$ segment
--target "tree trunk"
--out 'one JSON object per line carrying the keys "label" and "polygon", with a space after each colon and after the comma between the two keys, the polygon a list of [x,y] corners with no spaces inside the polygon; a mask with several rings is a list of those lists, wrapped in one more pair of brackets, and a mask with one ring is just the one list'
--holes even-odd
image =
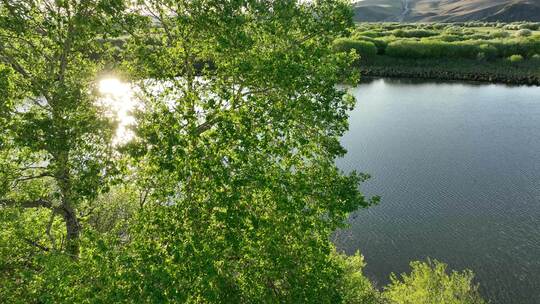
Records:
{"label": "tree trunk", "polygon": [[62,214],[66,227],[66,252],[74,259],[78,259],[79,255],[79,239],[81,228],[76,211],[73,205],[71,179],[71,173],[68,166],[69,162],[69,153],[66,151],[62,151],[58,158],[58,166],[59,164],[58,177],[59,186],[61,193],[61,204]]}
{"label": "tree trunk", "polygon": [[68,204],[64,203],[62,207],[63,212],[63,216],[66,226],[66,252],[74,259],[78,259],[79,255],[79,239],[81,228],[75,210]]}

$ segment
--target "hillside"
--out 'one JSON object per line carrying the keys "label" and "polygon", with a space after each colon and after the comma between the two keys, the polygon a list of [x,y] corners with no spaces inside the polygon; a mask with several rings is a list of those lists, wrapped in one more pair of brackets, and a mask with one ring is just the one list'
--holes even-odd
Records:
{"label": "hillside", "polygon": [[354,3],[355,17],[356,21],[394,21],[417,22],[453,22],[476,21],[499,21],[504,22],[527,21],[540,22],[540,1],[536,0],[362,0]]}

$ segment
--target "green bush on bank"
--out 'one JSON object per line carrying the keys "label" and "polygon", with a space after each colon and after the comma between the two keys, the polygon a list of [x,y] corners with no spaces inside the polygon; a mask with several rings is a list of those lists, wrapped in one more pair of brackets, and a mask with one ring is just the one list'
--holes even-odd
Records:
{"label": "green bush on bank", "polygon": [[365,41],[358,40],[349,38],[339,38],[334,41],[333,45],[333,49],[338,52],[348,52],[351,50],[355,50],[357,54],[359,54],[363,58],[367,58],[377,55],[378,50],[373,42]]}
{"label": "green bush on bank", "polygon": [[531,30],[527,29],[522,29],[518,31],[515,34],[516,37],[528,37],[532,35],[532,34]]}
{"label": "green bush on bank", "polygon": [[498,58],[505,58],[514,55],[520,55],[524,57],[531,57],[532,55],[540,53],[540,41],[531,39],[494,40],[490,41],[476,40],[459,41],[451,42],[433,39],[418,40],[397,40],[389,43],[386,47],[384,54],[394,58],[415,59],[450,58],[455,58],[472,59],[477,58],[479,53],[484,53],[486,59],[491,60]]}
{"label": "green bush on bank", "polygon": [[452,271],[449,275],[447,272],[447,265],[436,261],[429,261],[427,262],[414,262],[410,263],[412,270],[411,274],[402,274],[400,279],[394,274],[391,275],[391,283],[384,290],[383,295],[386,300],[393,304],[408,304],[412,303],[431,304],[485,304],[478,291],[478,287],[473,284],[473,273],[467,270],[462,272]]}
{"label": "green bush on bank", "polygon": [[486,304],[478,292],[478,286],[473,283],[474,274],[469,269],[461,272],[453,271],[447,271],[447,265],[441,262],[428,260],[427,262],[415,261],[410,264],[412,270],[410,274],[401,274],[400,279],[393,273],[390,278],[391,283],[386,286],[379,292],[362,272],[365,266],[364,257],[358,252],[352,256],[335,253],[331,256],[343,272],[343,277],[338,287],[341,298],[343,304],[472,304]]}
{"label": "green bush on bank", "polygon": [[338,287],[342,300],[342,304],[376,304],[381,303],[381,297],[379,292],[372,284],[369,280],[363,273],[363,269],[365,266],[364,257],[357,251],[354,256],[349,256],[342,254],[334,253],[332,256],[339,268],[343,270],[343,275]]}
{"label": "green bush on bank", "polygon": [[463,40],[463,37],[458,35],[452,34],[442,34],[442,35],[434,37],[435,38],[438,40],[446,42],[450,42],[461,41]]}
{"label": "green bush on bank", "polygon": [[499,57],[504,58],[508,57],[515,54],[520,55],[524,57],[532,56],[533,54],[540,53],[540,40],[536,39],[528,38],[523,38],[521,39],[518,38],[514,39],[490,41],[489,44],[493,46],[497,49],[499,53]]}
{"label": "green bush on bank", "polygon": [[373,43],[376,46],[378,55],[383,55],[385,52],[388,42],[387,40],[377,39],[365,36],[356,36],[352,38],[359,41],[365,41]]}
{"label": "green bush on bank", "polygon": [[491,37],[495,39],[500,38],[505,38],[510,37],[510,33],[506,31],[498,31],[493,33],[492,32]]}
{"label": "green bush on bank", "polygon": [[404,38],[420,38],[436,36],[439,34],[435,31],[418,29],[412,30],[405,30],[399,29],[393,31],[392,34],[397,37]]}
{"label": "green bush on bank", "polygon": [[522,62],[524,59],[525,58],[521,55],[513,55],[508,58],[508,59],[510,62],[515,63]]}
{"label": "green bush on bank", "polygon": [[434,40],[427,40],[423,41],[398,41],[391,43],[387,46],[386,53],[389,56],[397,58],[419,59],[436,58],[463,58],[474,59],[479,53],[484,51],[485,48],[481,48],[481,44],[477,42],[458,42],[452,43]]}

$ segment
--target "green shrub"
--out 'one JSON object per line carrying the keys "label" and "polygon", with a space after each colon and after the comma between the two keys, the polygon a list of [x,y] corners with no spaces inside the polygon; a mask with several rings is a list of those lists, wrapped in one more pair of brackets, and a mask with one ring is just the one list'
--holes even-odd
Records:
{"label": "green shrub", "polygon": [[508,24],[504,26],[504,29],[509,30],[517,30],[519,29],[519,25],[512,24]]}
{"label": "green shrub", "polygon": [[349,256],[342,254],[340,254],[333,252],[332,257],[339,269],[342,269],[343,273],[342,278],[338,285],[338,290],[343,304],[373,304],[380,303],[380,294],[373,286],[367,277],[363,273],[362,271],[365,266],[364,258],[358,251],[354,256]]}
{"label": "green shrub", "polygon": [[531,59],[536,61],[540,61],[540,54],[535,54],[531,56]]}
{"label": "green shrub", "polygon": [[[513,55],[520,55],[526,58],[530,58],[535,54],[540,54],[540,35],[530,31],[540,23],[525,22],[508,24],[483,22],[469,22],[460,27],[456,24],[399,24],[393,23],[371,24],[363,24],[359,26],[354,37],[357,40],[372,42],[377,48],[377,54],[406,59],[469,59],[492,60],[499,58],[505,59]],[[477,26],[489,29],[489,31],[476,31]],[[516,31],[514,34],[508,30]],[[360,35],[364,33],[371,36]],[[436,32],[438,35],[430,36]],[[533,34],[526,36],[528,32]]]}
{"label": "green shrub", "polygon": [[442,58],[465,58],[472,59],[476,58],[478,53],[481,51],[479,43],[465,41],[452,43],[435,40],[413,41],[402,41],[391,42],[387,47],[386,54],[391,57],[409,59],[419,59]]}
{"label": "green shrub", "polygon": [[358,35],[363,36],[365,36],[373,38],[384,36],[384,33],[381,31],[362,31],[358,33]]}
{"label": "green shrub", "polygon": [[388,42],[384,40],[378,39],[373,38],[364,36],[358,36],[354,39],[361,41],[365,41],[373,43],[376,46],[377,50],[377,54],[381,55],[385,53],[386,48],[388,44]]}
{"label": "green shrub", "polygon": [[384,288],[383,297],[393,304],[408,304],[412,303],[425,304],[484,304],[485,302],[479,295],[477,286],[472,283],[473,277],[473,273],[468,270],[461,272],[452,271],[449,275],[446,270],[447,265],[436,261],[428,261],[427,263],[423,262],[414,262],[410,263],[412,270],[411,274],[402,274],[400,279],[394,274],[391,275],[391,283]]}
{"label": "green shrub", "polygon": [[506,31],[498,31],[491,34],[492,39],[493,38],[506,38],[510,36],[510,33]]}
{"label": "green shrub", "polygon": [[531,30],[527,29],[522,29],[518,31],[515,34],[516,37],[527,37],[532,35],[532,34]]}
{"label": "green shrub", "polygon": [[480,53],[484,54],[484,59],[488,60],[492,60],[496,59],[498,55],[498,51],[497,48],[491,45],[487,44],[483,44],[479,46]]}
{"label": "green shrub", "polygon": [[521,55],[513,55],[509,57],[508,60],[513,63],[517,63],[523,61],[524,59],[525,58]]}
{"label": "green shrub", "polygon": [[491,35],[481,34],[474,34],[472,35],[465,35],[467,41],[468,40],[488,40],[492,38],[492,36]]}
{"label": "green shrub", "polygon": [[399,29],[401,30],[396,30],[392,32],[393,35],[397,37],[404,38],[419,38],[437,36],[438,34],[437,32],[433,31],[419,29],[411,30],[403,30]]}
{"label": "green shrub", "polygon": [[486,56],[484,52],[481,52],[477,54],[477,60],[482,61],[487,60]]}
{"label": "green shrub", "polygon": [[519,26],[519,29],[538,30],[540,27],[540,23],[524,23]]}
{"label": "green shrub", "polygon": [[442,41],[449,42],[461,41],[465,38],[459,35],[449,34],[444,34],[439,36],[433,37],[435,38]]}
{"label": "green shrub", "polygon": [[351,50],[355,50],[357,54],[359,54],[363,58],[368,58],[373,56],[377,54],[377,48],[373,42],[366,41],[362,41],[349,38],[339,38],[334,41],[333,46],[334,50],[338,52],[348,52]]}
{"label": "green shrub", "polygon": [[490,41],[489,44],[497,48],[499,57],[504,58],[508,57],[512,55],[521,55],[525,57],[531,54],[540,53],[540,40],[528,38],[523,38],[519,39],[515,38],[511,39],[496,41]]}

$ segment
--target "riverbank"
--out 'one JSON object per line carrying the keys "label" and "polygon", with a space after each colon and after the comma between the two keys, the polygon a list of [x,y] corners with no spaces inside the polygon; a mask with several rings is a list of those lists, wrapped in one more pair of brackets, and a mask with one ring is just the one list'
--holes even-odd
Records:
{"label": "riverbank", "polygon": [[540,23],[478,23],[440,23],[418,24],[388,23],[359,23],[349,37],[342,37],[335,40],[333,46],[336,51],[349,52],[353,50],[360,55],[360,60],[356,64],[364,76],[377,77],[399,77],[444,80],[475,81],[522,85],[540,85]]}
{"label": "riverbank", "polygon": [[371,77],[383,77],[416,78],[440,80],[476,81],[481,82],[521,85],[531,85],[540,86],[540,60],[531,60],[515,63],[505,60],[499,60],[491,62],[480,62],[476,60],[461,59],[457,60],[441,59],[407,59],[395,58],[384,56],[374,56],[373,58],[365,59],[357,63],[357,68],[359,68],[362,76]]}

